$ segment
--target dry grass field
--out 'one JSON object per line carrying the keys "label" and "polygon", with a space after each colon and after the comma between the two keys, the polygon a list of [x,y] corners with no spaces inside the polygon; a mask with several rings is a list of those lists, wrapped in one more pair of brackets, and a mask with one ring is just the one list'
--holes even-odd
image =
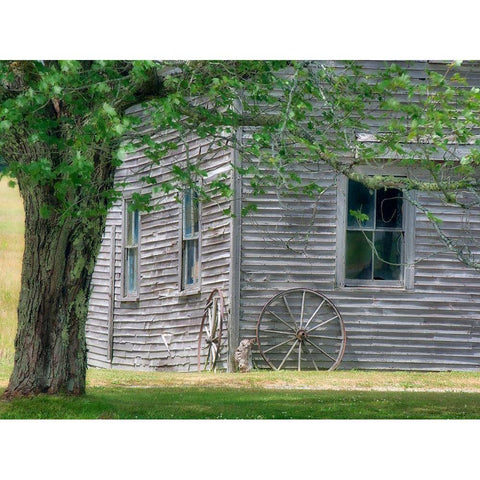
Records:
{"label": "dry grass field", "polygon": [[14,345],[14,340],[16,329],[16,312],[20,287],[21,267],[24,244],[23,234],[24,230],[24,214],[22,201],[19,194],[18,188],[12,188],[8,186],[8,180],[4,178],[0,180],[0,358],[8,361],[13,359]]}

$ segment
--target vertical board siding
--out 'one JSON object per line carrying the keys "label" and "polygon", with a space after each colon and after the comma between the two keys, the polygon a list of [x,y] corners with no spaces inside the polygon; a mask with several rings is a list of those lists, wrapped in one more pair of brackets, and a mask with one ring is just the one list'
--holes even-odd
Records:
{"label": "vertical board siding", "polygon": [[[103,241],[94,273],[87,328],[88,362],[90,366],[129,369],[148,369],[184,371],[197,370],[197,345],[201,319],[207,297],[214,288],[218,288],[223,292],[228,310],[230,262],[230,218],[221,212],[229,207],[229,199],[214,197],[211,202],[202,204],[201,236],[201,292],[189,295],[179,292],[179,245],[181,204],[176,201],[173,195],[154,194],[153,205],[160,206],[160,210],[141,214],[140,265],[139,302],[123,302],[121,297],[122,219],[121,202],[117,202],[109,212]],[[160,182],[171,179],[171,166],[185,160],[185,147],[181,147],[164,158],[160,165],[152,165],[141,149],[128,155],[116,174],[116,182],[128,181],[123,194],[128,195],[133,192],[146,193],[150,187],[141,184],[140,177],[149,174]],[[198,159],[202,155],[201,168],[207,172],[207,176],[203,181],[205,187],[221,174],[230,172],[231,151],[217,147],[211,148],[206,140],[191,138],[188,143],[190,157]],[[113,355],[111,363],[107,360],[108,332],[108,310],[109,280],[112,273],[109,264],[111,248],[110,236],[112,225],[116,225],[113,333]],[[226,341],[223,348],[220,367],[225,369],[227,360]]]}

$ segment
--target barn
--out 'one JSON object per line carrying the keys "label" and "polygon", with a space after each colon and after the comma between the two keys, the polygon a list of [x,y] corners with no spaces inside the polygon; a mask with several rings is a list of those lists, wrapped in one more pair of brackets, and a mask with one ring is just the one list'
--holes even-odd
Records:
{"label": "barn", "polygon": [[[141,147],[128,154],[116,174],[116,182],[123,184],[122,197],[110,210],[94,273],[87,325],[88,364],[92,367],[147,370],[196,371],[199,366],[233,371],[233,354],[242,339],[257,339],[252,349],[255,368],[325,369],[474,370],[480,368],[480,273],[463,263],[445,246],[425,208],[442,224],[442,233],[452,238],[471,238],[470,254],[478,254],[473,240],[480,237],[480,210],[477,206],[467,210],[445,203],[439,194],[431,192],[403,192],[399,189],[370,189],[337,173],[324,163],[298,165],[296,174],[305,182],[314,182],[323,188],[321,196],[289,196],[275,190],[254,195],[248,175],[239,175],[242,158],[240,152],[192,135],[158,165],[152,164]],[[187,162],[199,162],[206,174],[201,180],[205,189],[219,178],[228,179],[235,191],[233,198],[213,197],[203,202],[192,187],[186,187],[181,195],[153,193],[152,211],[141,212],[130,209],[133,193],[144,193],[149,187],[142,180],[146,172],[160,182],[168,180],[173,166]],[[383,173],[400,177],[421,176],[413,167],[398,166],[379,157],[374,164],[357,167],[367,174]],[[445,69],[445,63],[402,62],[414,78],[421,78],[426,68]],[[480,65],[473,63],[462,73],[480,84]],[[385,69],[385,62],[360,62],[365,69]],[[366,143],[376,141],[371,132],[358,132],[359,138]],[[367,212],[369,217],[360,221],[350,214],[351,210]],[[163,138],[176,133],[151,131],[152,138]],[[257,209],[244,216],[240,212],[254,203]],[[239,128],[237,138],[249,135],[249,128]],[[468,152],[470,145],[456,145]],[[131,111],[141,112],[139,105]]]}

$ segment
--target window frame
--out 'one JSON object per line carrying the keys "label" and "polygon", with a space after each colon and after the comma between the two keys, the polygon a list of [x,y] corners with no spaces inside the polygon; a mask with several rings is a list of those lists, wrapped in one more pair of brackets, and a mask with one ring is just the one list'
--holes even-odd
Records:
{"label": "window frame", "polygon": [[[202,263],[202,204],[197,194],[198,208],[197,206],[198,216],[198,232],[191,235],[187,238],[185,236],[185,210],[186,206],[185,199],[185,192],[189,189],[192,193],[196,190],[191,187],[185,187],[182,192],[181,199],[179,229],[179,244],[178,248],[179,254],[179,265],[178,280],[179,292],[184,295],[189,295],[201,293],[202,273],[201,267]],[[193,240],[197,242],[198,260],[198,280],[194,284],[186,285],[184,274],[185,263],[184,248],[184,242]]]}
{"label": "window frame", "polygon": [[[140,297],[140,277],[141,263],[140,261],[141,257],[140,253],[141,247],[141,220],[142,216],[140,211],[138,209],[138,223],[137,242],[136,247],[127,245],[127,239],[129,226],[128,223],[128,207],[132,200],[132,196],[123,197],[122,208],[122,247],[121,270],[121,297],[123,302],[137,302]],[[137,248],[136,290],[130,293],[126,287],[126,285],[128,272],[127,251],[128,250],[133,248]]]}
{"label": "window frame", "polygon": [[[337,233],[336,256],[336,273],[335,284],[337,288],[356,289],[395,289],[413,290],[414,286],[414,266],[415,244],[415,207],[403,196],[402,206],[403,222],[402,229],[403,235],[402,270],[400,280],[378,280],[356,279],[347,279],[345,270],[348,215],[348,178],[342,175],[337,178]],[[406,176],[405,170],[401,169],[385,169],[384,174],[396,176]],[[358,172],[367,175],[373,175],[378,174],[378,169],[371,169],[364,168]],[[409,192],[409,196],[415,196],[415,192]]]}

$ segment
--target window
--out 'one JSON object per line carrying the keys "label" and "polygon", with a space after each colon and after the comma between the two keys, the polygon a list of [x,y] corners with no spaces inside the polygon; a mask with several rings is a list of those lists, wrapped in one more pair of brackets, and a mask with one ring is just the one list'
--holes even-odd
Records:
{"label": "window", "polygon": [[184,192],[182,206],[182,236],[181,259],[181,290],[198,290],[200,283],[200,246],[199,203],[198,194],[193,188],[187,188]]}
{"label": "window", "polygon": [[139,211],[132,208],[132,200],[124,200],[124,207],[123,257],[122,284],[123,298],[127,300],[137,300],[139,291],[139,249],[140,227],[140,220]]}
{"label": "window", "polygon": [[340,229],[337,263],[337,283],[341,286],[411,286],[412,278],[412,268],[408,266],[413,250],[413,242],[411,221],[412,215],[404,200],[402,191],[396,188],[371,190],[360,183],[350,180],[344,180],[342,197],[338,201],[343,203],[343,212],[339,211]]}

